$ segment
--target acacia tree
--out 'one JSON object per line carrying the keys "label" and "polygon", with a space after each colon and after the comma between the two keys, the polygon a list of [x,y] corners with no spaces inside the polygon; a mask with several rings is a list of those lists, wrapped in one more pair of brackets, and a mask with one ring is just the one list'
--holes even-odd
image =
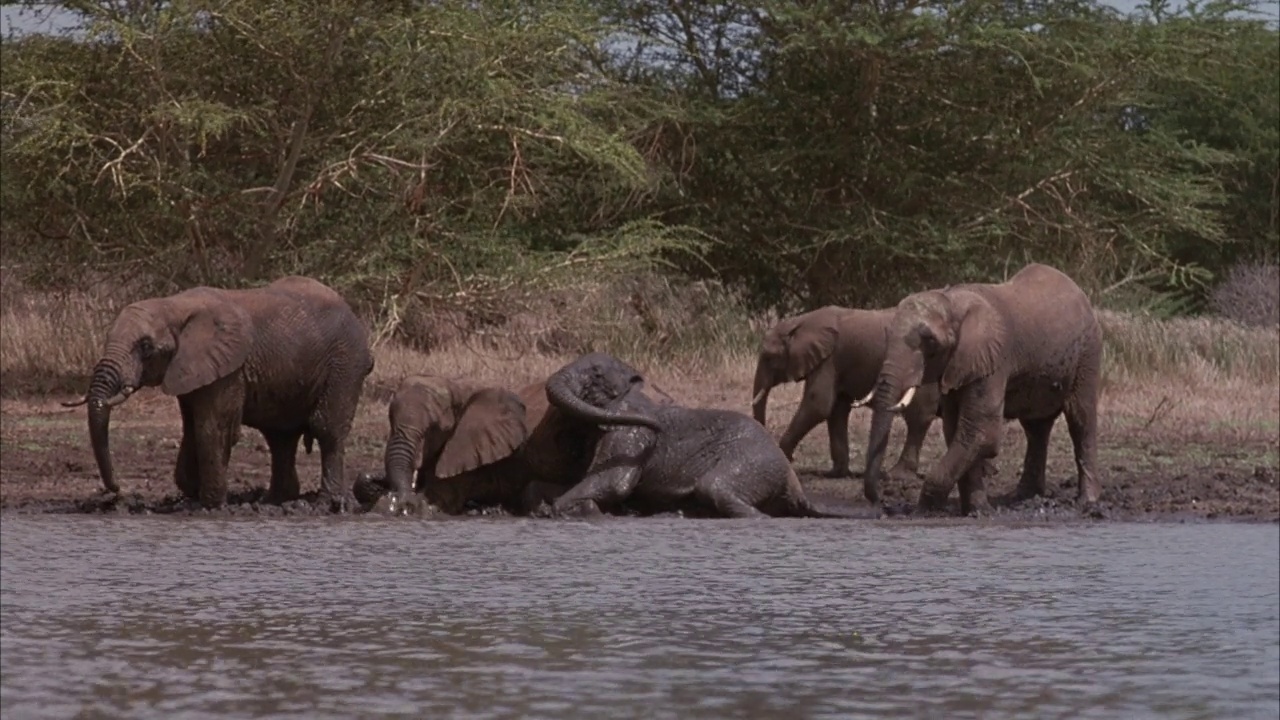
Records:
{"label": "acacia tree", "polygon": [[287,272],[306,272],[367,296],[477,305],[528,287],[566,281],[571,271],[620,272],[651,261],[664,251],[697,251],[697,235],[648,221],[643,204],[662,189],[667,175],[645,152],[664,112],[595,70],[592,60],[607,29],[582,3],[379,3],[357,0],[296,4],[249,0],[199,0],[162,3],[64,3],[85,18],[80,37],[30,36],[3,46],[5,254],[52,271],[52,281],[67,282],[80,270],[129,266],[170,285],[254,283]]}
{"label": "acacia tree", "polygon": [[[1098,289],[1128,277],[1193,281],[1207,277],[1184,247],[1215,248],[1229,241],[1226,206],[1236,189],[1222,183],[1238,159],[1235,149],[1151,116],[1180,92],[1171,79],[1221,93],[1225,76],[1255,61],[1238,53],[1240,22],[1217,10],[1212,21],[1190,20],[1153,26],[1090,1],[1058,3],[862,1],[692,3],[665,1],[614,3],[651,63],[623,62],[617,72],[679,87],[693,107],[690,131],[698,150],[684,187],[692,197],[667,216],[703,228],[723,242],[709,258],[716,270],[756,289],[763,302],[813,306],[830,302],[870,305],[890,304],[905,292],[958,280],[996,279],[1031,259],[1055,263]],[[1196,65],[1204,57],[1221,58],[1220,76],[1210,79]],[[1266,64],[1244,81],[1257,93]],[[1233,103],[1258,104],[1245,93],[1236,93]]]}

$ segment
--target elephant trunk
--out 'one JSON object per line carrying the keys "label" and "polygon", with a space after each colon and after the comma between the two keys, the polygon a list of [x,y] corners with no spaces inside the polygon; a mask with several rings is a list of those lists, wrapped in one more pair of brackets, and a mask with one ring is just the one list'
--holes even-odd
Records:
{"label": "elephant trunk", "polygon": [[772,369],[762,360],[758,363],[753,386],[752,414],[756,421],[763,426],[767,427],[766,422],[768,395],[775,384]]}
{"label": "elephant trunk", "polygon": [[883,462],[886,452],[894,414],[883,407],[875,406],[866,451],[866,465],[864,475],[864,494],[868,501],[874,504],[881,503],[882,495],[880,487],[880,476]]}
{"label": "elephant trunk", "polygon": [[122,402],[132,393],[134,388],[123,383],[121,365],[110,356],[100,361],[95,367],[86,400],[88,405],[88,426],[92,449],[104,488],[109,492],[117,493],[121,490],[115,478],[109,443],[109,430],[111,411],[114,406]]}
{"label": "elephant trunk", "polygon": [[404,496],[410,493],[414,486],[414,473],[417,463],[420,458],[424,432],[398,429],[388,441],[385,452],[384,465],[386,480],[394,493]]}
{"label": "elephant trunk", "polygon": [[572,417],[598,424],[629,425],[644,426],[659,432],[662,428],[656,419],[645,415],[598,408],[586,402],[578,394],[580,388],[574,387],[577,383],[573,381],[564,373],[557,373],[547,380],[545,387],[549,402]]}

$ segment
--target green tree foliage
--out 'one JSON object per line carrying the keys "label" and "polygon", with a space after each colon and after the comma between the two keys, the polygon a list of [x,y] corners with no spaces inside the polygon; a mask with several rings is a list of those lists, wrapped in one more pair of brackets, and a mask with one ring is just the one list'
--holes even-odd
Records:
{"label": "green tree foliage", "polygon": [[9,38],[1,49],[4,263],[39,268],[50,283],[67,284],[86,272],[126,270],[169,286],[255,283],[287,271],[316,275],[368,300],[494,306],[519,293],[664,263],[685,273],[725,279],[761,305],[891,304],[905,292],[952,282],[996,279],[1032,260],[1055,263],[1095,290],[1142,285],[1201,299],[1209,282],[1234,262],[1276,256],[1280,145],[1276,26],[1239,13],[1249,7],[1219,3],[1171,12],[1160,2],[1130,17],[1092,0],[831,0],[698,3],[681,0],[539,0],[535,2],[435,2],[208,0],[59,2],[85,19],[82,35]]}

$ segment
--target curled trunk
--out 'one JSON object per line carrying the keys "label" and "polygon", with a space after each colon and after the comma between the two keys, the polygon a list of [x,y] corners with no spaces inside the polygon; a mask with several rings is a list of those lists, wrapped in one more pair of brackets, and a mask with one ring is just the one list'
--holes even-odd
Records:
{"label": "curled trunk", "polygon": [[752,413],[755,420],[763,426],[767,426],[766,421],[768,396],[774,384],[771,371],[762,359],[758,364],[753,385]]}
{"label": "curled trunk", "polygon": [[572,417],[598,424],[627,425],[644,426],[660,432],[661,427],[657,420],[646,415],[604,409],[593,406],[582,399],[564,376],[556,375],[549,379],[545,385],[549,402]]}

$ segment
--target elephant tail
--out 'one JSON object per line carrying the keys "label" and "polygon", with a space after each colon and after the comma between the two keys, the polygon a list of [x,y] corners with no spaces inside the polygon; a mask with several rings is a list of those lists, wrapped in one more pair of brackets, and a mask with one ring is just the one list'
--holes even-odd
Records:
{"label": "elephant tail", "polygon": [[839,519],[876,519],[882,516],[879,508],[858,508],[848,507],[838,508],[820,507],[814,504],[807,496],[794,469],[789,469],[786,492],[786,500],[792,515],[796,517]]}

